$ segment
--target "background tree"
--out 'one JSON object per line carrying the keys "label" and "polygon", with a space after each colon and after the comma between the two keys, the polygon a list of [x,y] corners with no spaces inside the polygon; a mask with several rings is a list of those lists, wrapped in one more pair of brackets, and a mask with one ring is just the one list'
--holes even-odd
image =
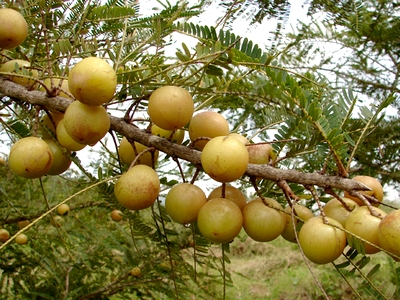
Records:
{"label": "background tree", "polygon": [[[11,238],[0,246],[2,294],[5,298],[64,299],[117,298],[187,298],[193,294],[203,297],[224,297],[231,276],[224,265],[229,262],[229,243],[217,247],[221,255],[209,255],[217,248],[201,235],[195,223],[185,227],[173,222],[165,210],[164,200],[169,190],[179,182],[193,182],[208,192],[221,184],[210,179],[201,166],[201,152],[193,148],[187,136],[182,145],[152,134],[147,108],[150,95],[161,86],[172,85],[184,88],[193,96],[196,111],[209,110],[221,113],[229,122],[230,132],[240,133],[252,143],[269,143],[273,148],[272,160],[265,164],[249,164],[245,174],[233,184],[246,194],[248,199],[272,197],[285,207],[299,201],[317,214],[321,213],[322,203],[347,191],[367,200],[356,191],[365,188],[355,181],[347,178],[355,173],[376,176],[384,182],[396,182],[397,151],[395,130],[387,133],[398,120],[384,118],[385,109],[397,102],[396,40],[391,33],[397,26],[390,13],[394,5],[380,1],[380,11],[372,13],[371,4],[354,4],[359,22],[354,30],[354,15],[344,5],[334,9],[328,2],[312,2],[310,13],[320,10],[329,13],[324,26],[331,26],[331,37],[348,48],[359,50],[349,55],[350,66],[324,58],[317,67],[308,65],[309,39],[321,39],[323,31],[315,32],[312,25],[304,25],[292,40],[280,40],[282,25],[278,27],[276,45],[270,51],[260,48],[255,41],[237,36],[228,26],[246,2],[223,2],[224,15],[219,23],[199,26],[190,19],[206,13],[207,0],[192,5],[182,1],[175,4],[160,2],[161,8],[150,15],[141,15],[138,1],[32,1],[22,3],[4,2],[2,5],[20,10],[29,27],[29,35],[19,47],[1,52],[3,63],[12,59],[27,59],[32,65],[18,76],[13,73],[18,68],[0,72],[4,77],[0,80],[2,141],[5,151],[22,137],[46,135],[57,142],[55,133],[40,124],[49,112],[65,112],[72,100],[67,95],[59,96],[61,84],[57,85],[54,79],[66,79],[71,70],[82,58],[96,56],[108,61],[117,74],[117,91],[111,102],[104,105],[110,115],[110,129],[106,136],[94,146],[68,154],[74,166],[60,175],[28,180],[19,177],[6,166],[1,168],[0,225],[11,232]],[[147,151],[161,153],[154,167],[160,179],[161,189],[158,201],[147,210],[129,211],[117,201],[114,192],[115,181],[128,170],[117,150],[123,137],[148,147]],[[388,299],[397,293],[395,280],[384,289],[375,285],[372,276],[380,269],[377,264],[367,273],[361,269],[371,261],[363,243],[355,238],[335,267],[347,281],[355,271],[366,282],[371,293]],[[260,9],[254,16],[253,23],[278,15],[282,23],[289,9],[286,1],[260,2]],[[193,47],[180,43],[172,55],[169,50],[176,44],[177,36],[197,40]],[[66,217],[56,214],[57,208],[67,202],[72,210]],[[21,233],[27,233],[28,245],[18,245],[12,241]],[[120,223],[110,219],[111,210],[120,210],[124,218]],[[328,63],[334,65],[335,80],[323,73]],[[363,55],[368,51],[378,69],[373,71]],[[11,82],[16,77],[31,79],[27,86]],[[391,59],[392,65],[381,65],[380,56]],[[44,78],[53,78],[53,83],[45,88]],[[215,284],[224,286],[220,291],[209,289]],[[355,88],[339,89],[350,81]],[[370,28],[379,28],[387,33],[380,35]],[[349,283],[353,291],[359,297],[364,295]],[[30,220],[29,226],[23,228],[19,222]],[[373,105],[362,102],[375,96]],[[38,78],[33,79],[33,69],[39,73]],[[356,72],[364,72],[365,77],[355,76]],[[392,206],[384,206],[387,211],[397,208]]]}
{"label": "background tree", "polygon": [[284,65],[290,65],[301,72],[308,70],[313,73],[317,73],[329,78],[332,87],[336,92],[334,99],[341,94],[343,88],[351,87],[359,102],[369,104],[368,110],[361,110],[361,116],[354,119],[352,123],[365,119],[369,119],[370,112],[374,113],[387,98],[393,95],[394,99],[388,107],[389,115],[380,121],[373,130],[361,138],[356,132],[351,133],[352,138],[361,140],[358,146],[364,150],[353,154],[355,159],[353,168],[354,172],[370,173],[380,177],[383,182],[387,182],[398,187],[398,137],[396,128],[398,127],[399,59],[399,29],[398,4],[388,1],[311,1],[309,7],[310,23],[300,23],[298,27],[298,33],[290,35],[292,50],[286,51],[282,57]]}

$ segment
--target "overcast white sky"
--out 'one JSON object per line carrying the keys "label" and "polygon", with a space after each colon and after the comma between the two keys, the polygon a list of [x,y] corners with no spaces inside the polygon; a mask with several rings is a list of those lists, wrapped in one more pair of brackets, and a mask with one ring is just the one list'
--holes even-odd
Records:
{"label": "overcast white sky", "polygon": [[[238,17],[232,24],[232,32],[242,37],[246,37],[253,41],[258,43],[261,48],[268,45],[269,32],[273,32],[275,30],[277,22],[276,20],[265,20],[262,24],[258,24],[251,27],[248,26],[249,20],[256,10],[257,12],[257,6],[253,5],[249,5],[245,11],[241,13]],[[214,0],[205,13],[199,17],[193,18],[189,21],[202,25],[215,26],[219,17],[223,16],[223,12],[219,4],[220,1]],[[285,28],[286,31],[291,31],[295,26],[298,20],[307,21],[307,6],[303,7],[303,0],[292,0],[290,1],[291,6],[289,18]],[[150,15],[156,12],[156,9],[160,9],[162,6],[153,0],[140,0],[140,14],[145,15]],[[172,5],[180,1],[179,0],[171,0],[169,1]],[[199,1],[190,0],[189,3],[195,4]],[[180,43],[176,44],[179,48]]]}

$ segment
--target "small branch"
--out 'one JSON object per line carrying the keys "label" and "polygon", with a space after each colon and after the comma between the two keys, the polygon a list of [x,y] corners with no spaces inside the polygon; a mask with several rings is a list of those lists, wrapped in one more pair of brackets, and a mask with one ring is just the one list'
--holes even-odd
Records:
{"label": "small branch", "polygon": [[197,142],[202,141],[209,141],[212,139],[209,137],[198,137],[192,141],[191,142],[189,145],[190,148],[194,149]]}
{"label": "small branch", "polygon": [[261,193],[258,187],[257,182],[257,178],[253,176],[251,176],[250,179],[250,181],[258,197],[268,206],[268,205],[264,199],[264,198]]}
{"label": "small branch", "polygon": [[[278,186],[282,189],[290,207],[294,206],[293,205],[293,202],[297,202],[301,200],[300,199],[292,190],[288,184],[285,180],[279,180],[277,183]],[[292,199],[293,201],[290,200]]]}
{"label": "small branch", "polygon": [[[371,204],[371,202],[365,197],[367,196],[357,191],[353,190],[348,192],[350,193],[349,194],[358,198],[364,202],[364,203],[368,208],[372,216],[374,216],[382,219],[384,217],[380,214],[379,214]],[[379,204],[380,202],[376,200]]]}
{"label": "small branch", "polygon": [[[267,165],[263,165],[249,164],[246,173],[247,176],[262,178],[276,182],[283,180],[289,182],[310,185],[315,185],[324,188],[330,187],[348,191],[353,190],[368,190],[365,186],[353,180],[336,176],[323,175],[316,173],[306,173],[295,170],[288,170],[280,169]],[[172,157],[177,157],[197,165],[201,165],[200,156],[201,152],[182,145],[172,143],[166,139],[147,133],[131,124],[127,123],[123,118],[117,118],[110,115],[111,129],[123,135],[148,147],[153,147],[163,152]],[[36,91],[29,91],[24,87],[7,80],[0,79],[0,93],[10,97],[16,98],[28,103],[54,109],[63,113],[71,102],[71,100],[60,96],[54,97],[48,97],[44,92]]]}
{"label": "small branch", "polygon": [[135,249],[140,255],[141,256],[144,258],[146,257],[139,249],[137,245],[135,235],[133,230],[134,224],[133,226],[133,222],[131,218],[129,218],[129,227],[130,231],[133,244]]}
{"label": "small branch", "polygon": [[199,164],[195,171],[195,175],[194,173],[192,180],[191,179],[190,184],[194,184],[201,170],[201,168]]}
{"label": "small branch", "polygon": [[333,189],[329,188],[329,187],[325,189],[325,191],[326,193],[331,195],[339,201],[343,206],[346,210],[351,212],[354,208],[353,209],[350,207],[348,205],[337,193],[333,191]]}
{"label": "small branch", "polygon": [[226,184],[224,181],[222,184],[222,192],[221,196],[222,198],[226,198]]}
{"label": "small branch", "polygon": [[138,153],[137,152],[136,146],[132,142],[132,146],[134,149],[135,155],[135,159],[134,159],[129,167],[129,169],[136,165],[137,163],[140,159],[145,153],[150,152],[152,157],[152,161],[153,167],[155,163],[154,158],[154,152],[157,150],[153,147],[149,147]]}
{"label": "small branch", "polygon": [[318,195],[316,191],[314,186],[310,185],[305,185],[305,188],[309,190],[311,193],[319,208],[322,219],[324,224],[328,224],[327,216],[326,216],[322,205]]}
{"label": "small branch", "polygon": [[72,267],[71,267],[67,270],[66,279],[65,287],[64,298],[62,299],[67,299],[68,294],[69,290],[69,275],[72,269]]}

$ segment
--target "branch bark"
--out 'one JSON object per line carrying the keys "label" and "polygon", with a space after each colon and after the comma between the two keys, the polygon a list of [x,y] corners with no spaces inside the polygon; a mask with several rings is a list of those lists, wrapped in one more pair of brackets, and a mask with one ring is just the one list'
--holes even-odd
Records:
{"label": "branch bark", "polygon": [[[322,175],[318,173],[306,173],[295,170],[285,170],[266,165],[249,164],[245,175],[252,177],[258,177],[278,182],[282,180],[289,182],[305,185],[315,185],[325,189],[328,188],[337,188],[343,190],[370,190],[366,186],[353,180],[336,176]],[[128,123],[122,118],[110,116],[111,125],[111,129],[121,134],[146,146],[155,148],[167,154],[172,157],[176,157],[187,161],[197,165],[201,164],[200,158],[201,152],[181,145],[174,144],[163,138],[149,134],[133,125]],[[34,90],[30,91],[24,87],[7,80],[0,78],[0,93],[11,98],[15,98],[33,105],[38,105],[45,108],[64,112],[72,100],[62,97],[49,97],[43,92]]]}

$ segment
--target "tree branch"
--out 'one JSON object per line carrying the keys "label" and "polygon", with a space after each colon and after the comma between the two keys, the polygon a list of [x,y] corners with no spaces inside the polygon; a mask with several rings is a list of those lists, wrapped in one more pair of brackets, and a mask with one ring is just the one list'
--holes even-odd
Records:
{"label": "tree branch", "polygon": [[[284,181],[306,185],[315,185],[325,189],[329,187],[348,191],[353,190],[368,190],[369,188],[362,184],[350,179],[334,176],[322,175],[318,173],[305,173],[295,170],[285,170],[276,168],[265,164],[263,165],[249,164],[245,175],[271,180],[275,182]],[[201,152],[182,145],[175,144],[163,138],[147,133],[133,125],[128,123],[122,118],[117,118],[110,115],[111,129],[121,134],[146,146],[155,148],[167,154],[172,157],[177,157],[197,165],[201,164],[200,158]],[[72,100],[62,97],[49,97],[43,92],[34,90],[30,91],[22,86],[0,78],[0,93],[11,98],[15,98],[33,105],[38,105],[47,108],[64,112]]]}

